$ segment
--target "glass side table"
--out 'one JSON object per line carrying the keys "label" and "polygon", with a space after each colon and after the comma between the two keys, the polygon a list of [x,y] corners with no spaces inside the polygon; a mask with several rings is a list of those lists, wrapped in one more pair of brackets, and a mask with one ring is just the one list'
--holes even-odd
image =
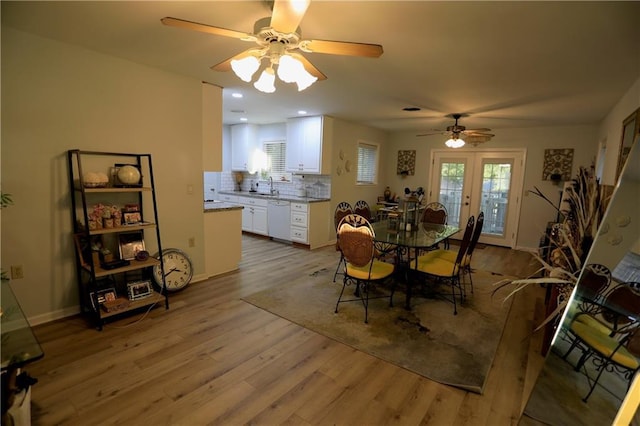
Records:
{"label": "glass side table", "polygon": [[[8,282],[1,282],[1,305],[0,320],[1,348],[1,369],[2,385],[1,383],[2,424],[14,424],[13,420],[8,413],[14,403],[18,404],[17,396],[30,397],[28,386],[22,385],[19,377],[26,373],[20,373],[20,369],[27,364],[43,357],[44,353],[31,328]],[[21,403],[30,411],[30,399]],[[26,413],[27,421],[30,422],[30,415]]]}

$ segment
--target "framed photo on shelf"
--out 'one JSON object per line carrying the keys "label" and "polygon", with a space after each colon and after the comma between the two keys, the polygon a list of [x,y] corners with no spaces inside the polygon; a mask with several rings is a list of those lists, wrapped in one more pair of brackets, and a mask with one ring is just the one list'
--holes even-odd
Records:
{"label": "framed photo on shelf", "polygon": [[141,216],[140,212],[127,212],[123,213],[123,220],[125,224],[137,224],[141,222]]}
{"label": "framed photo on shelf", "polygon": [[144,280],[142,281],[131,282],[127,284],[128,299],[132,301],[145,298],[153,294],[152,284],[150,280]]}
{"label": "framed photo on shelf", "polygon": [[98,290],[89,294],[92,306],[95,310],[99,309],[100,305],[108,301],[113,301],[117,298],[117,294],[115,288],[112,287]]}
{"label": "framed photo on shelf", "polygon": [[119,249],[120,259],[127,260],[131,260],[135,259],[137,253],[141,251],[145,250],[145,246],[143,238],[143,233],[140,231],[133,232],[121,233],[118,235],[119,243]]}

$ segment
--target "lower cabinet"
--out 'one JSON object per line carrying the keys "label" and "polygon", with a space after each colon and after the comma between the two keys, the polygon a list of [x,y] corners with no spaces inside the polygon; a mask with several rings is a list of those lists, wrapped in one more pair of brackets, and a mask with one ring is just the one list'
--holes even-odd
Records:
{"label": "lower cabinet", "polygon": [[238,199],[238,203],[244,206],[242,213],[242,230],[244,231],[262,235],[268,235],[268,228],[267,207],[268,201],[254,198],[240,196]]}
{"label": "lower cabinet", "polygon": [[291,203],[291,237],[292,241],[305,244],[308,244],[308,208],[309,204],[305,203]]}

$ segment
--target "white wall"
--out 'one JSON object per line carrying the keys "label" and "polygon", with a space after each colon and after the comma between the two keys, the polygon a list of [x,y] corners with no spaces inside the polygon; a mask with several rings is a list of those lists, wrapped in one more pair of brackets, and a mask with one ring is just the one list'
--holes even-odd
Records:
{"label": "white wall", "polygon": [[622,122],[640,106],[640,76],[604,119],[599,128],[599,133],[598,141],[606,141],[606,154],[602,179],[602,183],[608,185],[616,185],[615,181],[619,151],[622,138]]}
{"label": "white wall", "polygon": [[[68,149],[76,149],[121,152],[150,153],[153,159],[163,247],[178,247],[187,251],[195,264],[196,274],[204,272],[202,191],[202,93],[201,82],[105,55],[2,27],[2,191],[13,194],[15,205],[2,211],[2,243],[1,264],[6,270],[11,265],[24,265],[24,279],[11,281],[12,286],[26,313],[34,324],[77,312],[77,296],[66,153]],[[189,237],[196,237],[196,247],[188,248]],[[195,189],[189,195],[187,190],[190,185]]]}

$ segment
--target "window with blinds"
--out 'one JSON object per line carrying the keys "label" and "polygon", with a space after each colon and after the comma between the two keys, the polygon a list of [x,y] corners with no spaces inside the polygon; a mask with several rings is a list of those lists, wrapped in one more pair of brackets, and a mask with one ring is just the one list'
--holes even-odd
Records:
{"label": "window with blinds", "polygon": [[285,141],[269,141],[263,143],[263,149],[267,156],[268,164],[267,174],[266,178],[271,177],[275,180],[280,181],[284,180],[291,181],[291,173],[285,172],[285,167],[286,145]]}
{"label": "window with blinds", "polygon": [[358,159],[357,180],[357,184],[377,184],[378,153],[378,145],[371,143],[358,141]]}

